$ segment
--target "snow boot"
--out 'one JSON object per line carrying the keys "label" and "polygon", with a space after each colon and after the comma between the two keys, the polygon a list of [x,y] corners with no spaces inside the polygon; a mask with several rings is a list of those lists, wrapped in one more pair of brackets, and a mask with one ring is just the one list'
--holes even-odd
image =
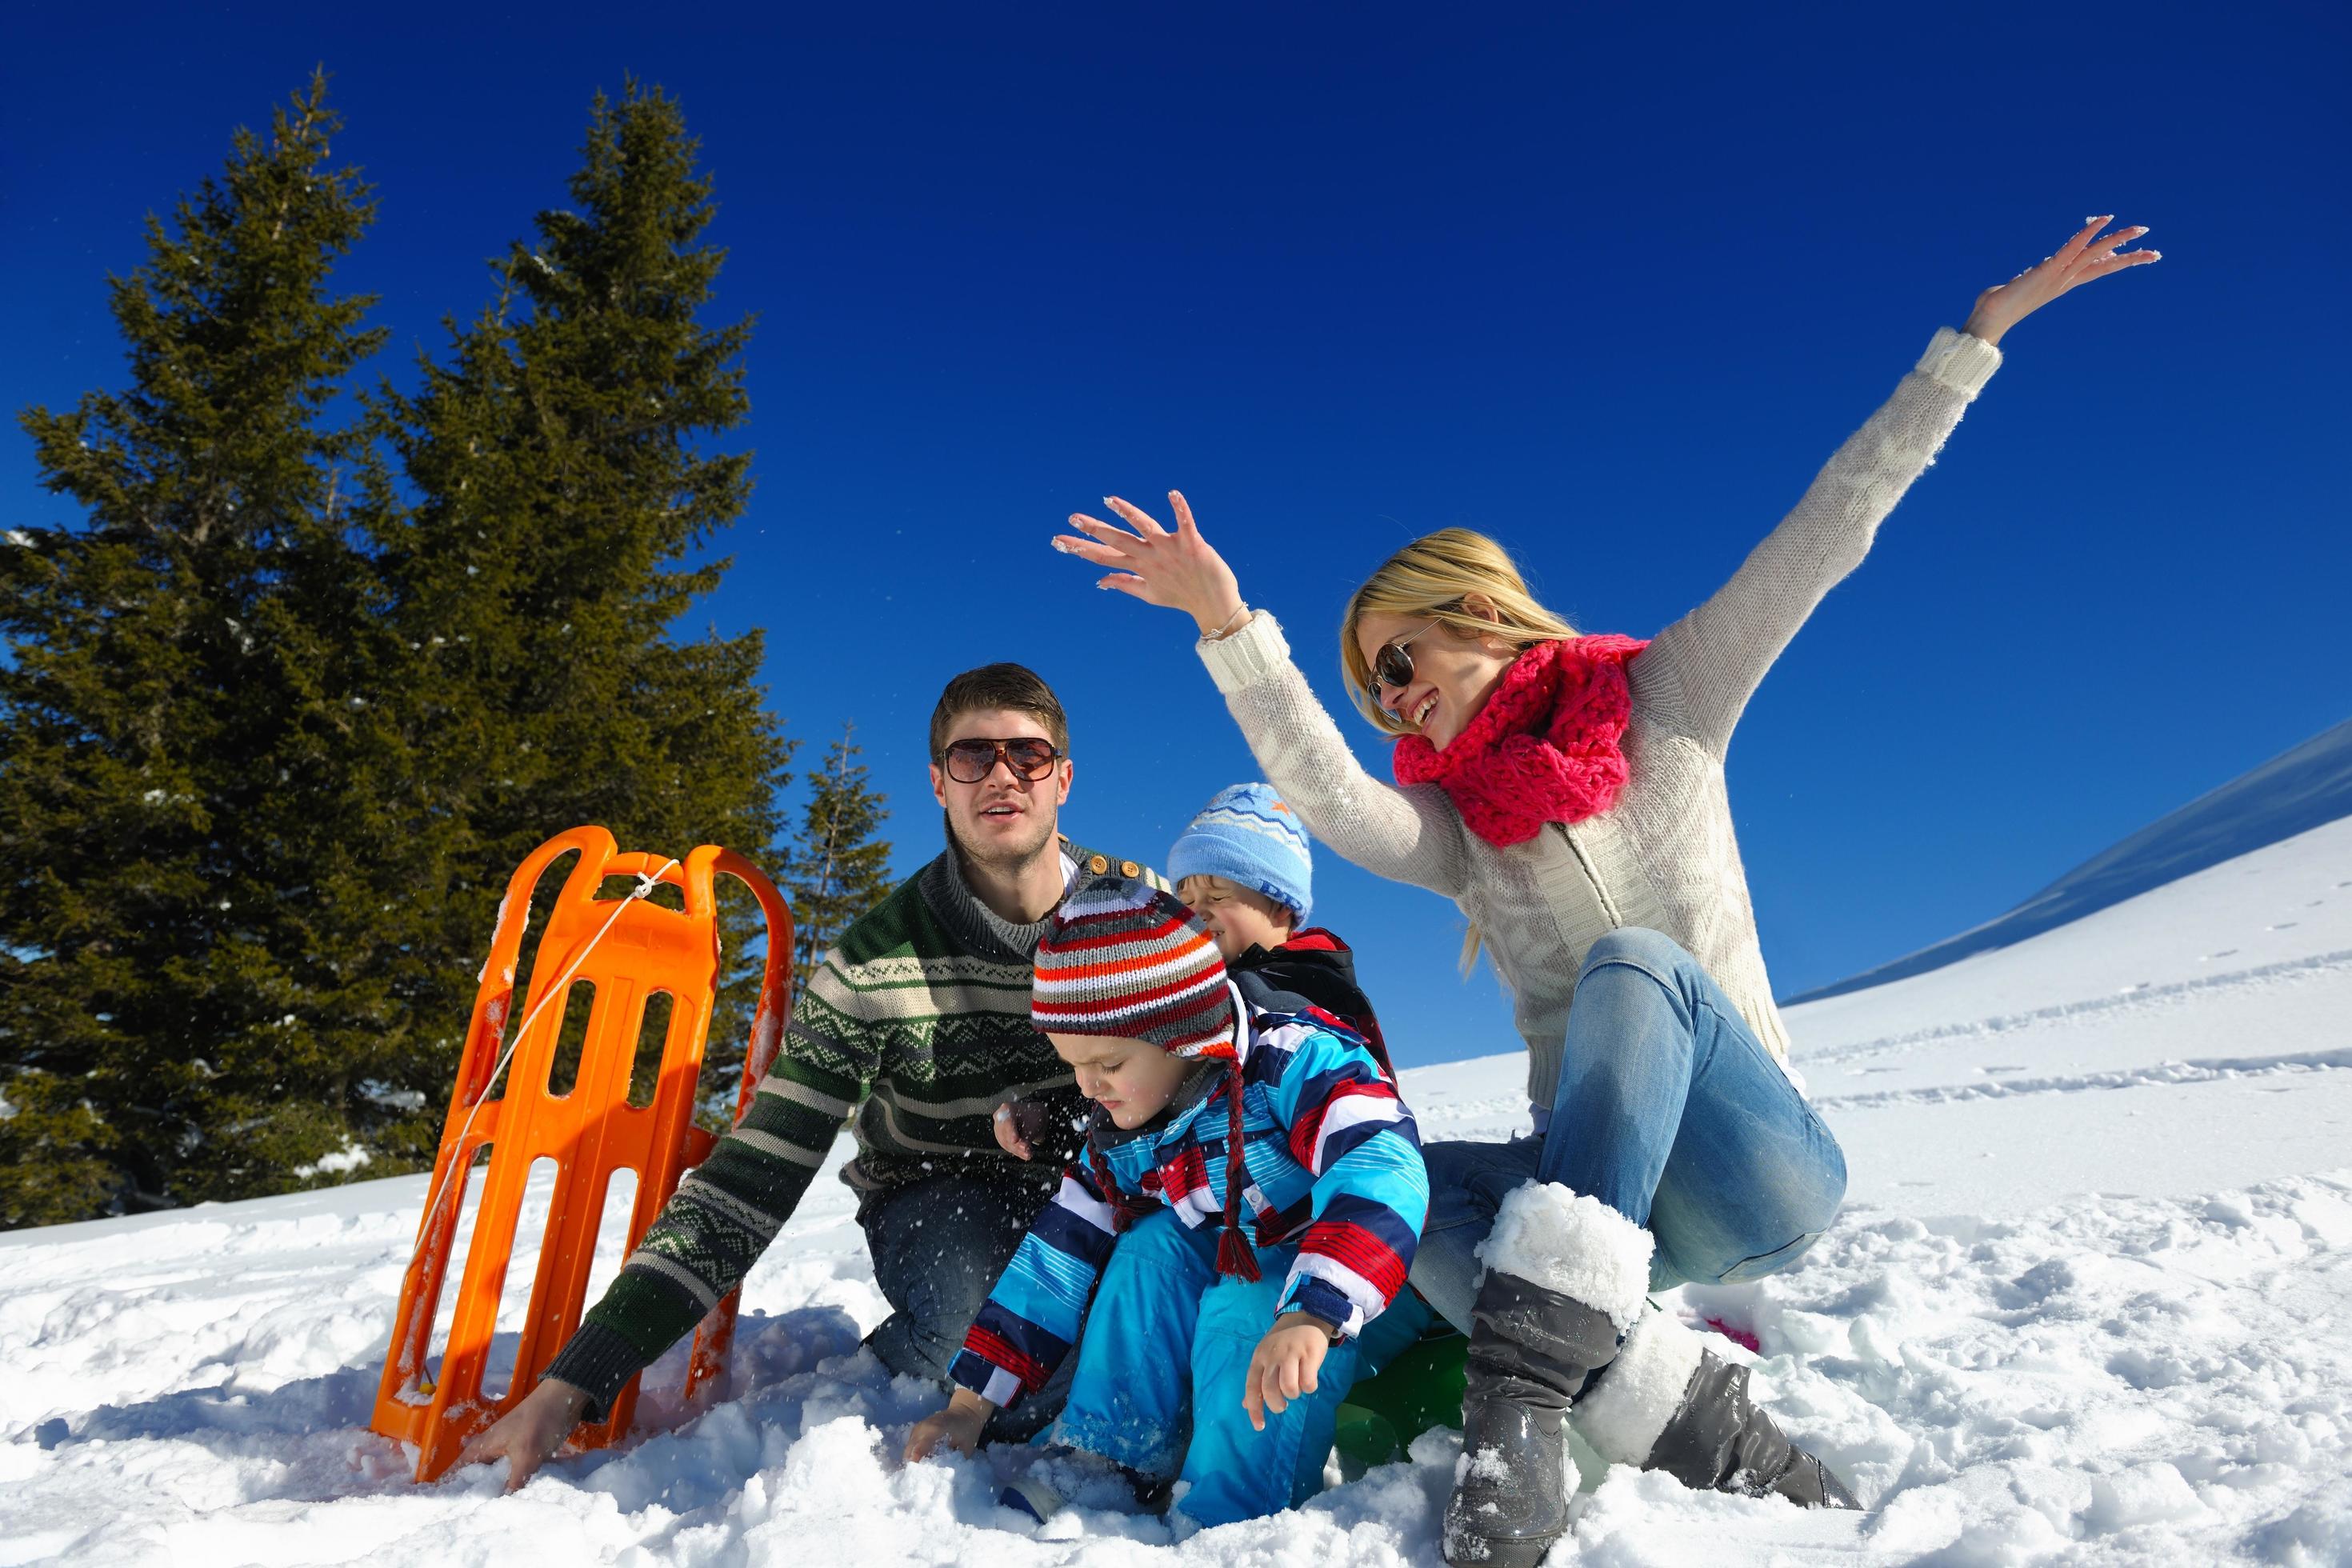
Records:
{"label": "snow boot", "polygon": [[1858,1501],[1816,1457],[1791,1444],[1768,1415],[1752,1405],[1748,1390],[1749,1368],[1723,1361],[1706,1351],[1699,1336],[1669,1313],[1645,1312],[1603,1377],[1599,1377],[1577,1408],[1577,1429],[1603,1459],[1665,1472],[1693,1489],[1712,1489],[1748,1496],[1778,1495],[1806,1508],[1859,1509]]}
{"label": "snow boot", "polygon": [[1609,1363],[1642,1309],[1653,1243],[1648,1233],[1599,1201],[1556,1184],[1529,1182],[1507,1195],[1480,1253],[1487,1268],[1473,1309],[1463,1409],[1463,1454],[1444,1517],[1442,1542],[1445,1562],[1456,1568],[1535,1568],[1567,1528],[1573,1471],[1567,1451],[1564,1417],[1592,1373]]}
{"label": "snow boot", "polygon": [[1171,1481],[1150,1477],[1096,1454],[1055,1443],[1032,1454],[1025,1470],[1008,1479],[996,1498],[999,1505],[1043,1524],[1068,1507],[1078,1506],[1116,1513],[1160,1512],[1167,1507],[1171,1489]]}

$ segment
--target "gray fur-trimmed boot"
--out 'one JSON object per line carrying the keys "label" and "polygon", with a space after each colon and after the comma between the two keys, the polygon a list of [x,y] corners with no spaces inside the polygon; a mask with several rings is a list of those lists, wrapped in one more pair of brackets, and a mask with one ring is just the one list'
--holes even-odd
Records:
{"label": "gray fur-trimmed boot", "polygon": [[1859,1509],[1860,1504],[1815,1456],[1793,1445],[1748,1395],[1748,1369],[1707,1353],[1699,1335],[1668,1313],[1643,1312],[1603,1377],[1597,1378],[1577,1407],[1577,1430],[1603,1459],[1665,1472],[1693,1489],[1713,1489],[1750,1496],[1778,1495],[1806,1508]]}
{"label": "gray fur-trimmed boot", "polygon": [[1535,1568],[1566,1529],[1574,1473],[1567,1452],[1565,1417],[1591,1374],[1616,1356],[1621,1339],[1642,1310],[1653,1244],[1649,1233],[1598,1201],[1555,1184],[1528,1182],[1507,1195],[1480,1255],[1487,1267],[1473,1310],[1464,1406],[1463,1453],[1443,1521],[1444,1558],[1454,1568]]}

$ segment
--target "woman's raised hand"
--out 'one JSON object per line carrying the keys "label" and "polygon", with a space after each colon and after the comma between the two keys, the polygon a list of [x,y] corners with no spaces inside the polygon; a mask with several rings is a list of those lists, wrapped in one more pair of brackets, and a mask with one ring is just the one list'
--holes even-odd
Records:
{"label": "woman's raised hand", "polygon": [[2148,233],[2146,226],[2128,226],[2103,236],[2102,231],[2114,216],[2094,217],[2053,255],[2009,281],[1982,291],[1963,330],[1989,344],[1997,344],[2004,332],[2030,313],[2085,282],[2160,258],[2160,251],[2125,251],[2117,248]]}
{"label": "woman's raised hand", "polygon": [[1185,498],[1171,489],[1169,498],[1177,526],[1171,531],[1139,509],[1116,497],[1105,497],[1105,505],[1131,525],[1134,532],[1084,514],[1072,514],[1069,524],[1086,536],[1055,535],[1052,542],[1055,549],[1112,570],[1097,586],[1124,592],[1149,604],[1181,610],[1192,616],[1202,635],[1228,629],[1243,605],[1234,573],[1201,535]]}

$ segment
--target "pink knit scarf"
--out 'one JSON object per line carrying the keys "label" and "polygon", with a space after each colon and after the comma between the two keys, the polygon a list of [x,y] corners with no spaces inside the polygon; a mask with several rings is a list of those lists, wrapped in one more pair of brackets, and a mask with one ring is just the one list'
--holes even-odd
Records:
{"label": "pink knit scarf", "polygon": [[1392,769],[1400,784],[1441,784],[1473,832],[1498,847],[1526,842],[1549,822],[1575,823],[1609,809],[1628,778],[1621,743],[1632,710],[1626,665],[1649,644],[1614,634],[1533,644],[1517,658],[1470,725],[1441,751],[1421,735],[1403,736],[1393,748]]}

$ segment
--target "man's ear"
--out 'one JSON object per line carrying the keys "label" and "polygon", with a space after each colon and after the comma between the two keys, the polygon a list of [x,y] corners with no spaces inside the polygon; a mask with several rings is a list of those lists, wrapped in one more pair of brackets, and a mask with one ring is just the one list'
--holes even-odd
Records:
{"label": "man's ear", "polygon": [[1075,764],[1072,759],[1066,757],[1060,761],[1057,769],[1059,780],[1056,804],[1066,804],[1069,796],[1074,778]]}
{"label": "man's ear", "polygon": [[943,771],[940,766],[934,763],[928,766],[929,776],[936,803],[945,809],[946,802],[944,786],[946,780]]}

